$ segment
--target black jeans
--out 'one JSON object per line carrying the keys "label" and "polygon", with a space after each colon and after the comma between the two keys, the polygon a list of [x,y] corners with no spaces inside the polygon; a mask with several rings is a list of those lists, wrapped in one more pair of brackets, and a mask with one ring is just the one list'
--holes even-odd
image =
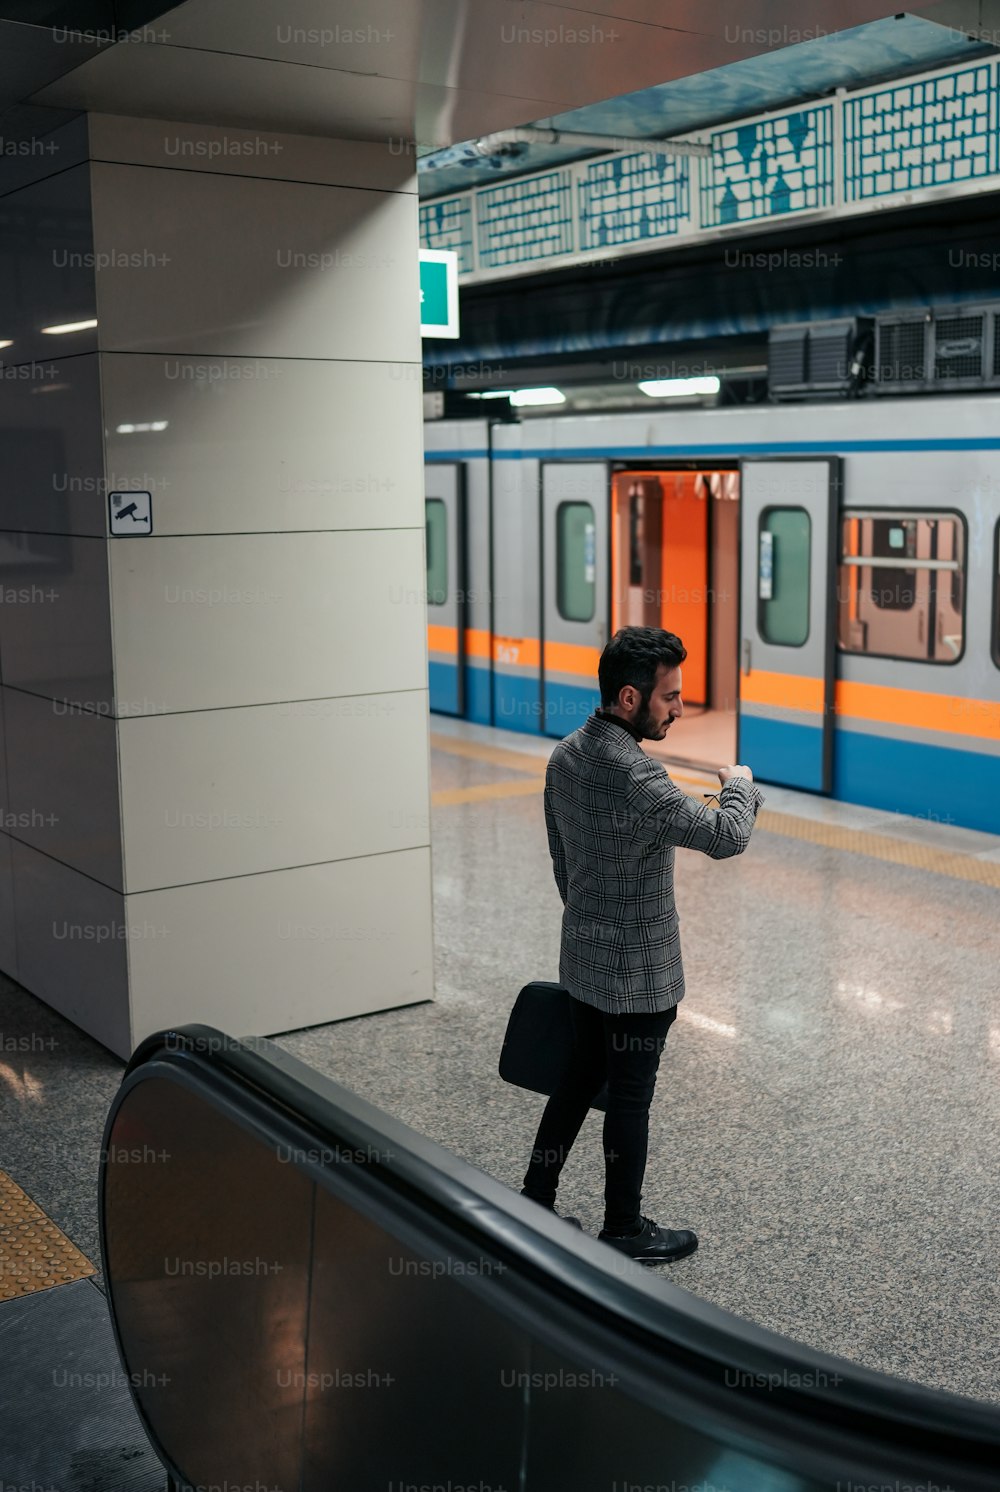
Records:
{"label": "black jeans", "polygon": [[610,1015],[572,998],[573,1048],[566,1074],[544,1109],[523,1186],[525,1194],[544,1205],[553,1207],[561,1168],[606,1077],[608,1085],[608,1104],[603,1130],[605,1165],[605,1231],[618,1234],[636,1231],[640,1226],[641,1190],[648,1150],[648,1113],[655,1086],[657,1071],[667,1032],[677,1013],[677,1006],[659,1013]]}

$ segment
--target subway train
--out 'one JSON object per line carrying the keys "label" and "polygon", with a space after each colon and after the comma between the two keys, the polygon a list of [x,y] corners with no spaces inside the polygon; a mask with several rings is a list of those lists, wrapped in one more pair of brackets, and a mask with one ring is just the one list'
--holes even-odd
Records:
{"label": "subway train", "polygon": [[657,408],[648,412],[539,414],[511,423],[480,418],[428,420],[424,425],[429,679],[431,710],[514,731],[564,737],[598,705],[597,664],[604,642],[622,625],[661,626],[680,635],[688,653],[682,669],[685,716],[671,734],[671,759],[709,768],[745,761],[761,781],[940,822],[1000,834],[1000,401],[988,395],[955,395],[728,408]]}

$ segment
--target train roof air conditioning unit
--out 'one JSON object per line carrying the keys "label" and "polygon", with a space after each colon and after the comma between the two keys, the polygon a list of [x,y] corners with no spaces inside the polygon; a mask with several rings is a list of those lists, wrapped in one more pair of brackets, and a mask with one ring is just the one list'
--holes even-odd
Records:
{"label": "train roof air conditioning unit", "polygon": [[987,308],[960,307],[935,311],[933,320],[934,384],[936,388],[947,387],[970,388],[992,381],[992,348],[988,348],[994,328]]}
{"label": "train roof air conditioning unit", "polygon": [[872,323],[869,318],[852,318],[778,326],[770,329],[768,345],[768,387],[771,398],[779,400],[823,396],[842,396],[854,391],[860,380],[861,369],[857,361],[857,350]]}
{"label": "train roof air conditioning unit", "polygon": [[793,396],[804,393],[807,389],[807,326],[787,326],[772,328],[769,333],[768,346],[768,387],[772,396],[777,398]]}
{"label": "train roof air conditioning unit", "polygon": [[876,319],[874,386],[877,393],[938,392],[1000,386],[1000,303],[934,307],[925,311],[879,315]]}
{"label": "train roof air conditioning unit", "polygon": [[931,313],[927,311],[914,313],[895,313],[876,316],[873,389],[878,393],[894,393],[924,390],[928,385],[931,366],[929,352]]}

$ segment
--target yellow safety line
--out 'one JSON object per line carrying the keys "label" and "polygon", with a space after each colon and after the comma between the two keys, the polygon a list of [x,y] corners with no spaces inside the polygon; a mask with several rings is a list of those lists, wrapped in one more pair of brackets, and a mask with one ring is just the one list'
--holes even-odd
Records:
{"label": "yellow safety line", "polygon": [[432,796],[432,805],[437,806],[448,806],[462,803],[484,801],[496,798],[505,798],[528,795],[541,792],[544,786],[544,779],[539,778],[529,780],[521,779],[504,781],[436,792]]}
{"label": "yellow safety line", "polygon": [[10,1299],[90,1276],[96,1272],[95,1267],[5,1172],[0,1171],[0,1300]]}
{"label": "yellow safety line", "polygon": [[[1000,888],[1000,864],[979,860],[970,855],[953,852],[867,831],[763,809],[759,811],[756,825],[770,833],[934,873]],[[514,767],[532,774],[531,780],[510,780],[439,792],[431,796],[435,807],[527,795],[542,790],[547,759],[432,734],[431,745],[447,753]],[[708,774],[693,776],[671,770],[672,780],[693,785],[701,791],[688,795],[697,798],[714,779]]]}

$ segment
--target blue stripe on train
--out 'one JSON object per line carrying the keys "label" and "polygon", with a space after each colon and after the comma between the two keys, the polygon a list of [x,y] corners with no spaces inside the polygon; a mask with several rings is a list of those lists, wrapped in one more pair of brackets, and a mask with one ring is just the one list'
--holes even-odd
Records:
{"label": "blue stripe on train", "polygon": [[740,763],[750,767],[756,777],[763,781],[811,791],[822,791],[822,730],[818,727],[812,727],[743,714],[740,718],[738,755]]}
{"label": "blue stripe on train", "polygon": [[[852,731],[838,725],[835,731],[832,796],[838,800],[990,833],[1000,833],[1000,756]],[[819,729],[751,716],[741,718],[739,756],[761,782],[819,791]]]}
{"label": "blue stripe on train", "polygon": [[[495,460],[576,460],[639,459],[709,456],[737,458],[743,455],[833,455],[846,453],[988,450],[1000,450],[1000,436],[974,436],[966,437],[898,438],[808,441],[749,441],[733,440],[722,443],[605,445],[494,449],[492,455]],[[447,463],[488,457],[491,453],[488,449],[425,450],[425,463]]]}
{"label": "blue stripe on train", "polygon": [[519,676],[493,673],[493,701],[494,707],[493,724],[496,728],[535,734],[541,733],[540,675]]}
{"label": "blue stripe on train", "polygon": [[996,834],[1000,832],[1000,756],[872,735],[837,727],[834,758],[834,796],[847,801]]}
{"label": "blue stripe on train", "polygon": [[[431,660],[428,667],[429,689],[429,706],[431,711],[455,715],[459,714],[458,665]],[[491,725],[490,710],[490,671],[488,667],[465,663],[465,709],[462,717],[477,723]]]}
{"label": "blue stripe on train", "polygon": [[447,664],[431,660],[428,667],[429,687],[429,706],[432,711],[456,715],[459,709],[458,674],[457,664]]}
{"label": "blue stripe on train", "polygon": [[[916,452],[982,450],[1000,450],[1000,436],[954,437],[843,440],[835,438],[819,441],[754,441],[732,440],[721,443],[700,442],[696,444],[637,444],[613,446],[602,443],[591,446],[567,446],[493,450],[493,459],[498,461],[529,460],[609,460],[666,458],[766,456],[771,455],[830,455],[871,452]],[[444,453],[437,453],[438,459],[442,459]]]}
{"label": "blue stripe on train", "polygon": [[600,698],[597,687],[577,687],[550,682],[545,686],[545,702],[543,707],[540,675],[518,676],[495,673],[493,683],[494,709],[493,725],[497,728],[527,733],[552,735],[561,739],[579,727],[599,704]]}
{"label": "blue stripe on train", "polygon": [[541,728],[544,734],[562,738],[579,728],[600,704],[600,692],[595,686],[580,687],[547,680],[545,687],[543,721]]}
{"label": "blue stripe on train", "polygon": [[466,704],[466,718],[473,722],[487,725],[491,725],[490,669],[486,665],[467,663],[465,674]]}

